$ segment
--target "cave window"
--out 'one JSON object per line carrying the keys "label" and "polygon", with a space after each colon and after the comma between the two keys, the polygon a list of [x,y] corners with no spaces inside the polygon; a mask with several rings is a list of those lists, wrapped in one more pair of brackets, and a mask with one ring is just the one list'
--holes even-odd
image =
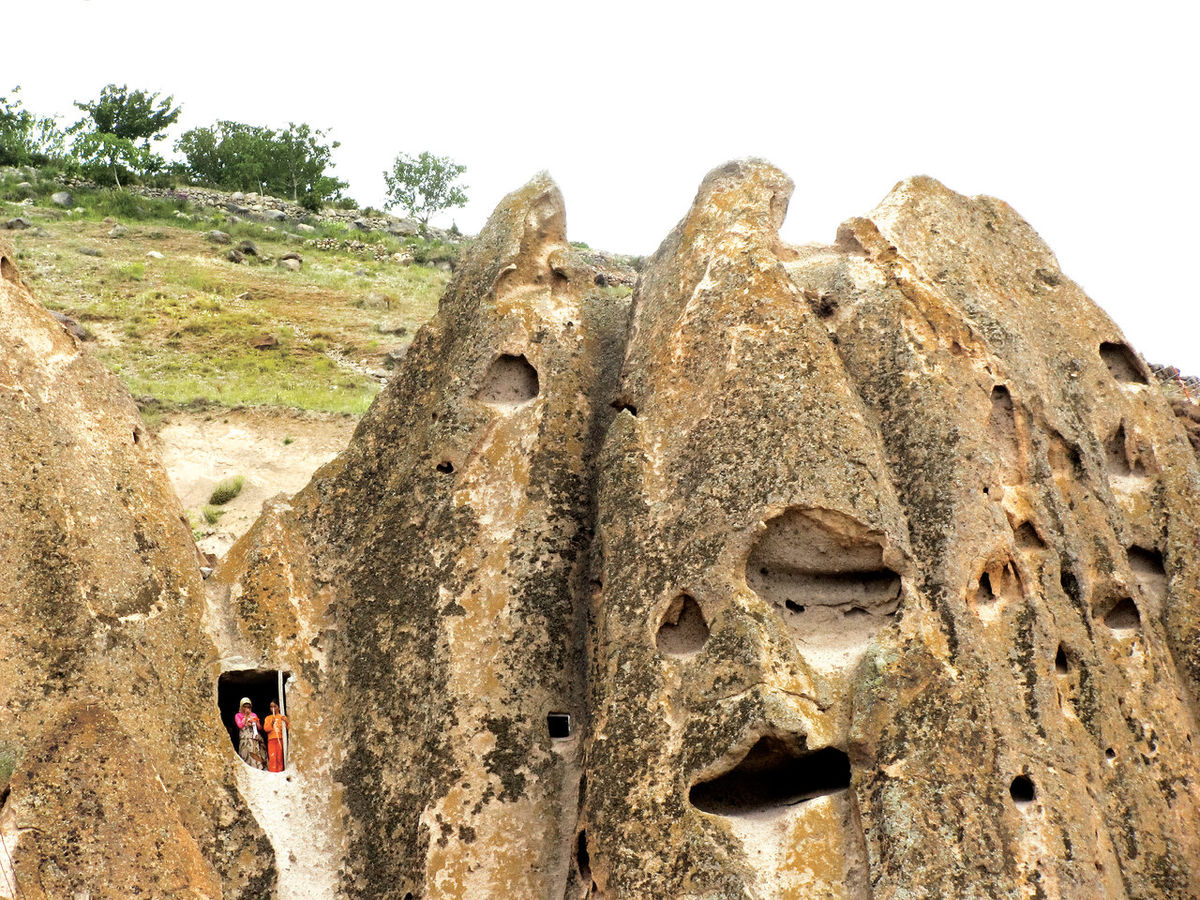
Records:
{"label": "cave window", "polygon": [[547,724],[549,735],[552,739],[565,739],[571,737],[571,718],[569,714],[553,712],[547,715]]}
{"label": "cave window", "polygon": [[1036,795],[1036,791],[1034,783],[1028,775],[1019,775],[1012,780],[1010,787],[1010,795],[1016,806],[1020,809],[1026,808],[1034,802]]}
{"label": "cave window", "polygon": [[218,680],[218,705],[222,724],[229,735],[235,754],[238,750],[239,738],[234,716],[238,711],[240,700],[244,697],[250,699],[253,711],[258,715],[261,723],[270,713],[269,703],[274,701],[278,703],[282,711],[286,713],[286,697],[281,694],[281,687],[286,694],[286,683],[290,676],[288,672],[275,669],[241,669],[222,673]]}

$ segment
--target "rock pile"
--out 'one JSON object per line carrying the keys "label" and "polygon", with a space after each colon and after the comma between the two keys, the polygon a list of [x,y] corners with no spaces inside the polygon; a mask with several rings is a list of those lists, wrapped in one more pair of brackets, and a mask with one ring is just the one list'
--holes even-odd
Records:
{"label": "rock pile", "polygon": [[[279,498],[211,574],[206,604],[178,529],[154,459],[142,459],[150,488],[130,476],[128,398],[87,394],[73,340],[31,308],[16,325],[0,316],[0,340],[24,348],[0,395],[16,415],[16,453],[1,461],[0,533],[19,537],[0,569],[18,632],[0,652],[13,693],[0,712],[27,748],[0,821],[6,835],[83,818],[84,802],[108,804],[86,839],[114,841],[141,872],[143,845],[173,834],[183,862],[154,876],[184,881],[193,893],[242,890],[229,851],[253,839],[252,824],[213,814],[227,770],[211,754],[216,711],[202,711],[203,678],[289,672],[288,712],[298,723],[290,774],[309,840],[287,845],[255,778],[237,778],[274,846],[284,894],[306,879],[353,898],[876,898],[1194,898],[1200,879],[1200,765],[1194,708],[1200,695],[1200,471],[1184,428],[1146,366],[1013,209],[989,197],[964,198],[927,177],[901,182],[869,216],[847,220],[831,245],[787,246],[778,235],[793,186],[770,164],[748,159],[712,171],[685,217],[643,268],[631,302],[597,283],[597,267],[567,243],[562,196],[545,175],[505,198],[461,261],[434,319],[421,330],[345,451],[291,500]],[[103,829],[149,765],[165,780],[167,821],[117,836]],[[117,729],[167,690],[186,698],[194,727],[168,746]],[[21,837],[18,867],[28,884],[60,878],[59,838]],[[71,890],[90,889],[112,866],[103,861],[67,865]],[[89,514],[107,516],[127,541],[75,527]],[[94,758],[79,793],[52,772]],[[56,553],[29,579],[23,561],[38,539]],[[72,618],[47,633],[48,595]],[[46,446],[62,447],[63,465],[38,463]],[[49,744],[75,734],[72,756]]]}

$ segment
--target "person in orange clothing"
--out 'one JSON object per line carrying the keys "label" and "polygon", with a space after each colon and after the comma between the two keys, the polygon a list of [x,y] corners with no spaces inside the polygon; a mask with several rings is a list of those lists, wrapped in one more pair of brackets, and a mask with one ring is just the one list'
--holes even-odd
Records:
{"label": "person in orange clothing", "polygon": [[267,737],[268,759],[268,772],[282,772],[284,768],[283,738],[285,733],[291,726],[287,716],[281,714],[277,703],[273,701],[270,704],[270,714],[266,718],[264,724],[264,731]]}

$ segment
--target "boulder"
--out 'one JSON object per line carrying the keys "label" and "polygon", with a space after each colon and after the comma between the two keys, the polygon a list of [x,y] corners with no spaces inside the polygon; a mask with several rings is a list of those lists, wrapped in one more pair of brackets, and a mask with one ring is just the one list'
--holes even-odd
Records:
{"label": "boulder", "polygon": [[22,230],[32,227],[32,222],[26,218],[20,217],[14,217],[5,221],[3,227],[8,230]]}
{"label": "boulder", "polygon": [[126,226],[119,224],[115,224],[107,233],[107,236],[114,239],[123,237],[128,234],[129,230]]}
{"label": "boulder", "polygon": [[226,252],[226,259],[234,263],[241,263],[245,262],[245,255],[237,249],[232,248]]}
{"label": "boulder", "polygon": [[287,220],[287,215],[283,211],[274,209],[267,209],[262,212],[263,218],[269,221],[278,222],[282,222]]}
{"label": "boulder", "polygon": [[103,256],[103,252],[98,248],[86,246],[78,248],[78,252],[83,255],[93,257],[99,257]]}
{"label": "boulder", "polygon": [[254,243],[248,240],[244,240],[238,244],[236,249],[241,253],[250,256],[259,256],[259,252],[258,249]]}
{"label": "boulder", "polygon": [[146,257],[152,259],[157,260],[161,260],[165,258],[164,254],[158,251],[152,250],[146,253]]}
{"label": "boulder", "polygon": [[307,234],[315,233],[317,229],[313,226],[306,223],[298,223],[296,226],[297,231]]}
{"label": "boulder", "polygon": [[227,245],[231,243],[231,238],[228,233],[218,230],[212,230],[206,233],[207,240],[213,243],[224,245]]}
{"label": "boulder", "polygon": [[301,261],[297,258],[280,258],[277,263],[278,267],[283,268],[289,271],[300,271],[301,267]]}
{"label": "boulder", "polygon": [[70,208],[74,207],[75,202],[72,194],[66,191],[60,191],[52,194],[50,199],[54,205],[65,208]]}
{"label": "boulder", "polygon": [[62,325],[63,329],[81,341],[93,340],[94,337],[90,331],[76,320],[68,315],[51,309],[50,314]]}

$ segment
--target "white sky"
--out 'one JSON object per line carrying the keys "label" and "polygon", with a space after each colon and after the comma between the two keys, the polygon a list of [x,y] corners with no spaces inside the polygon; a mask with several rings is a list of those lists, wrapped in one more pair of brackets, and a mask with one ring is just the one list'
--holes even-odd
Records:
{"label": "white sky", "polygon": [[1195,251],[1170,249],[1190,233],[1200,194],[1200,164],[1196,147],[1200,4],[1181,2],[873,2],[779,3],[535,2],[315,3],[304,0],[220,4],[155,0],[13,0],[5,4],[0,89],[19,83],[28,109],[76,118],[72,100],[92,98],[109,82],[172,93],[185,107],[178,131],[224,118],[273,126],[303,120],[341,140],[334,170],[361,204],[382,204],[382,172],[398,151],[447,153],[468,166],[470,205],[434,221],[476,231],[499,198],[545,167],[564,190],[572,239],[610,250],[649,254],[686,210],[705,171],[734,156],[761,155],[786,170],[797,184],[783,236],[794,242],[832,239],[839,221],[870,210],[901,177],[929,173],[959,192],[998,195],[1024,215],[1055,250],[1065,271],[1114,317],[1144,356],[1200,375],[1198,279],[1179,280],[1178,269]]}

